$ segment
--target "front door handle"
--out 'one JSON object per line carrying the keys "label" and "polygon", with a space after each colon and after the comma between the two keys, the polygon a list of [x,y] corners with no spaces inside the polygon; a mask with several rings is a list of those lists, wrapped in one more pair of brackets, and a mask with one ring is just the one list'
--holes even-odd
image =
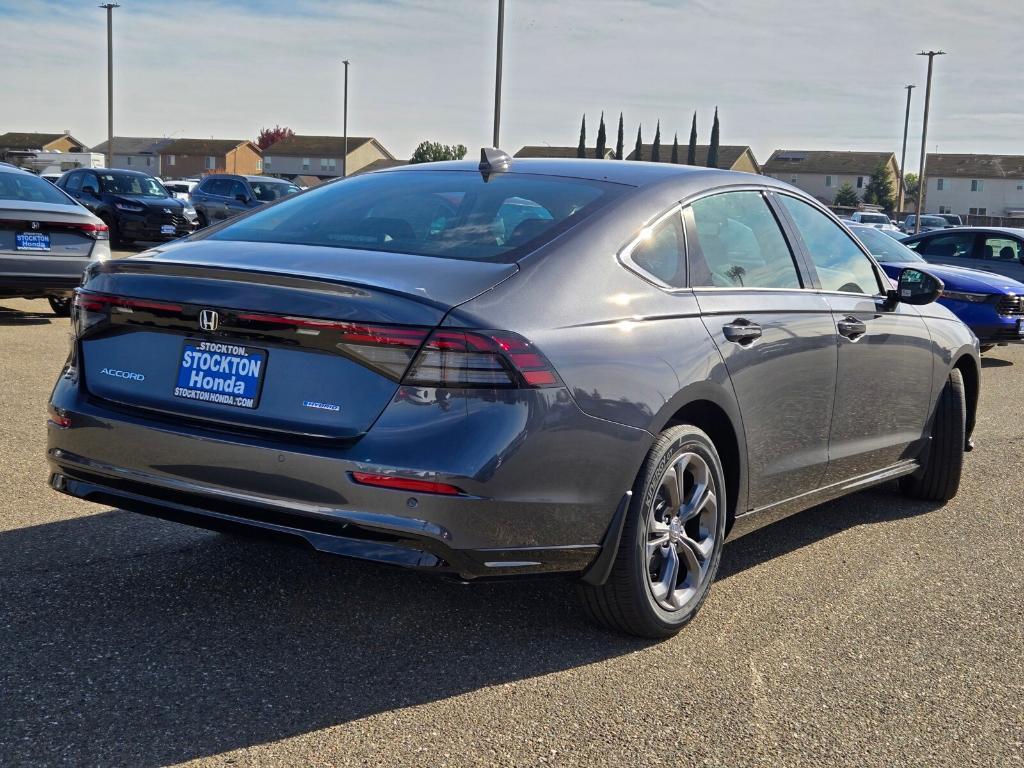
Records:
{"label": "front door handle", "polygon": [[762,336],[762,329],[760,325],[751,322],[743,318],[739,318],[723,326],[723,330],[726,340],[744,345],[749,344]]}
{"label": "front door handle", "polygon": [[848,316],[837,322],[837,327],[839,334],[852,340],[855,340],[866,333],[867,327],[865,323],[852,317]]}

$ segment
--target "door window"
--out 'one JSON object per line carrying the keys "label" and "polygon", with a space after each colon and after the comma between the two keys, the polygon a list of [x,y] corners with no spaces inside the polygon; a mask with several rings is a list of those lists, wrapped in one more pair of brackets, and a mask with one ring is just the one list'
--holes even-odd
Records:
{"label": "door window", "polygon": [[985,238],[985,245],[982,252],[982,257],[987,260],[1002,262],[1016,262],[1021,260],[1022,250],[1020,242],[1011,238],[991,237]]}
{"label": "door window", "polygon": [[919,253],[927,257],[944,258],[970,258],[973,245],[974,237],[973,233],[961,233],[959,234],[939,235],[920,242],[917,249]]}
{"label": "door window", "polygon": [[229,190],[227,195],[233,199],[237,199],[239,195],[245,196],[247,200],[249,196],[245,186],[242,182],[235,180],[231,180],[229,183]]}
{"label": "door window", "polygon": [[84,176],[84,173],[74,173],[69,175],[66,185],[66,189],[69,193],[76,194],[80,192]]}
{"label": "door window", "polygon": [[204,182],[201,188],[202,192],[210,195],[224,197],[229,196],[230,181],[226,179],[219,178],[215,179],[210,179]]}
{"label": "door window", "polygon": [[788,195],[779,195],[778,199],[790,214],[815,266],[822,290],[873,295],[881,291],[876,271],[870,260],[839,224],[811,205]]}
{"label": "door window", "polygon": [[99,193],[100,189],[100,185],[97,175],[88,171],[87,173],[82,174],[82,187],[83,189],[88,186],[92,187],[94,192]]}
{"label": "door window", "polygon": [[685,250],[680,214],[676,211],[643,235],[630,254],[630,260],[639,268],[670,286],[677,287],[685,287],[685,270],[684,266]]}
{"label": "door window", "polygon": [[714,195],[697,200],[690,206],[687,218],[687,233],[689,237],[690,281],[692,286],[764,288],[801,288],[800,278],[792,253],[773,214],[760,192],[752,191],[738,191]]}

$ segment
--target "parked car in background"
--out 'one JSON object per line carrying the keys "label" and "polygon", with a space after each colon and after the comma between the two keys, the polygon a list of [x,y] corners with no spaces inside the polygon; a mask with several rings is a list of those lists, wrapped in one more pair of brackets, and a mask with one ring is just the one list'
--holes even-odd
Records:
{"label": "parked car in background", "polygon": [[[927,271],[944,282],[944,289],[938,301],[947,307],[971,328],[980,341],[982,352],[987,351],[997,344],[1021,341],[1024,336],[1024,283],[1002,275],[976,269],[938,264],[928,264]],[[926,261],[911,249],[870,227],[851,225],[850,229],[868,249],[890,278],[896,279],[905,267],[925,268]]]}
{"label": "parked car in background", "polygon": [[936,299],[943,284],[916,265],[901,272],[897,291],[852,234],[820,202],[771,177],[661,163],[524,159],[485,149],[480,160],[405,166],[327,184],[146,254],[93,266],[76,298],[73,351],[53,390],[48,428],[51,487],[74,497],[201,526],[251,529],[287,536],[323,551],[471,579],[559,573],[582,580],[584,604],[594,620],[619,631],[657,638],[676,633],[700,609],[717,571],[725,541],[812,505],[897,478],[909,496],[941,502],[956,494],[978,399],[980,364],[976,337]]}
{"label": "parked car in background", "polygon": [[996,273],[1024,282],[1024,229],[1012,228],[961,227],[940,232],[933,232],[907,238],[901,242],[928,262],[973,268]]}
{"label": "parked car in background", "polygon": [[889,229],[878,230],[885,235],[897,241],[901,241],[905,239],[907,235],[897,228]]}
{"label": "parked car in background", "polygon": [[854,223],[867,225],[880,230],[894,230],[899,228],[894,226],[888,216],[881,212],[865,211],[856,211],[850,217],[850,221]]}
{"label": "parked car in background", "polygon": [[163,180],[164,187],[177,199],[188,201],[190,200],[191,191],[199,184],[198,180],[182,179]]}
{"label": "parked car in background", "polygon": [[[942,217],[935,215],[922,215],[920,231],[925,232],[941,229],[949,228],[951,225]],[[902,231],[907,234],[914,234],[916,218],[916,215],[912,214],[907,216],[902,225]]]}
{"label": "parked car in background", "polygon": [[93,260],[107,260],[110,256],[108,229],[104,222],[51,183],[31,173],[0,162],[0,297],[47,298],[53,311],[61,316],[69,316],[71,292],[80,284],[85,267]]}
{"label": "parked car in background", "polygon": [[189,203],[174,198],[158,179],[143,172],[103,168],[99,169],[78,169],[65,173],[57,185],[102,219],[108,226],[111,240],[117,244],[127,244],[136,241],[167,241],[193,233],[197,226],[196,212]]}
{"label": "parked car in background", "polygon": [[40,177],[53,184],[57,183],[63,174],[61,173],[41,173]]}
{"label": "parked car in background", "polygon": [[247,176],[228,174],[209,174],[191,192],[190,199],[197,212],[200,227],[221,222],[241,213],[284,198],[299,192],[300,188],[291,182],[272,177],[260,176]]}
{"label": "parked car in background", "polygon": [[963,225],[960,215],[950,214],[936,214],[947,222],[949,226],[954,227],[958,227]]}

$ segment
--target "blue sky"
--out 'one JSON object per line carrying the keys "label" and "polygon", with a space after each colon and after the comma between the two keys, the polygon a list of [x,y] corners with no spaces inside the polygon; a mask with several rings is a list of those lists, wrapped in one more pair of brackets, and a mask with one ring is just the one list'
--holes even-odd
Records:
{"label": "blue sky", "polygon": [[[664,142],[688,135],[690,116],[697,109],[702,143],[707,140],[713,108],[720,107],[723,144],[750,144],[761,161],[775,148],[900,150],[906,83],[921,85],[914,93],[908,166],[916,166],[926,60],[913,55],[923,48],[944,48],[950,54],[937,59],[928,151],[1024,153],[1024,111],[1019,94],[1024,48],[1024,3],[996,0],[978,10],[944,0],[767,3],[760,0],[508,0],[501,145],[513,150],[524,144],[576,144],[581,113],[587,113],[591,139],[604,109],[612,137],[620,109],[625,115],[628,144],[642,121],[647,142],[660,118]],[[422,139],[465,144],[473,150],[491,141],[496,0],[174,0],[124,0],[115,14],[115,131],[120,135],[252,138],[262,126],[280,123],[306,134],[341,134],[341,59],[350,58],[349,132],[375,136],[402,158]],[[106,131],[105,14],[90,0],[0,0],[0,130],[69,130],[89,144],[104,140]]]}

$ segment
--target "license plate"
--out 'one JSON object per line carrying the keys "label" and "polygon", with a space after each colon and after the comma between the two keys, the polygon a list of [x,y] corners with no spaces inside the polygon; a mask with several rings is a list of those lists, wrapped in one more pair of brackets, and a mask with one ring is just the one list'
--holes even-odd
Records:
{"label": "license plate", "polygon": [[50,235],[45,233],[33,232],[16,233],[16,250],[23,251],[50,251]]}
{"label": "license plate", "polygon": [[252,409],[257,407],[268,356],[267,350],[234,344],[194,340],[187,340],[183,347],[174,396],[201,402]]}
{"label": "license plate", "polygon": [[168,234],[172,235],[175,234],[176,230],[174,225],[161,225],[161,234]]}

